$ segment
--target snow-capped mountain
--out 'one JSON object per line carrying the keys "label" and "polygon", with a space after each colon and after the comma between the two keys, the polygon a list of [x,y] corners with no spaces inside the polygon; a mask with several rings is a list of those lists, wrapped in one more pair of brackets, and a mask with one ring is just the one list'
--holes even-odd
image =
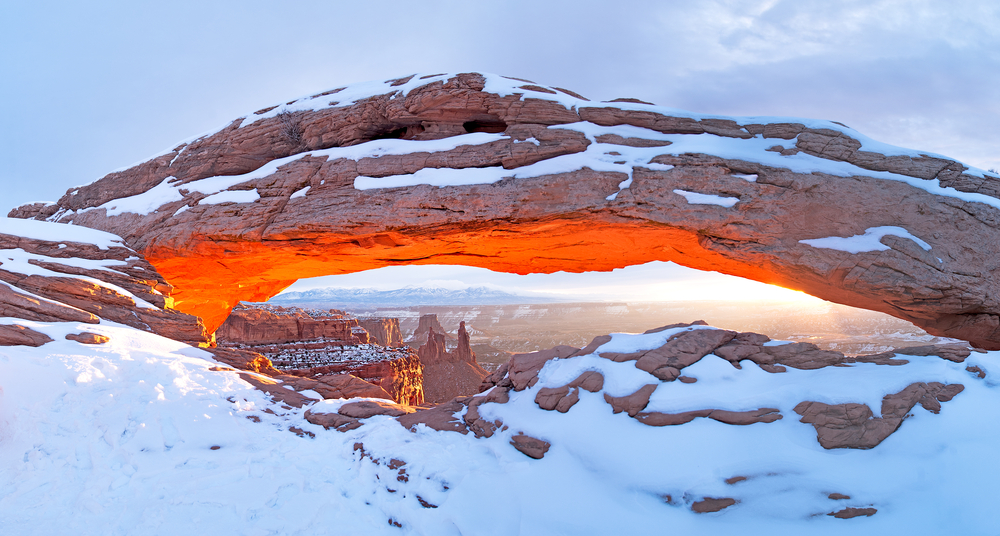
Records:
{"label": "snow-capped mountain", "polygon": [[333,287],[281,294],[271,299],[270,303],[293,305],[308,303],[323,303],[332,306],[390,306],[397,307],[423,305],[490,305],[552,303],[562,301],[570,301],[548,296],[533,296],[514,294],[482,286],[458,290],[442,288],[422,287],[408,287],[392,290],[381,290],[369,288],[339,288]]}

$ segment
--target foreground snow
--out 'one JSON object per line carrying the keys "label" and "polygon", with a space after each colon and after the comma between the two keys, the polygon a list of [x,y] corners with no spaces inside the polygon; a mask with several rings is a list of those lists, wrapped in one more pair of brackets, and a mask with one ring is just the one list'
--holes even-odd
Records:
{"label": "foreground snow", "polygon": [[[549,362],[534,387],[511,394],[510,403],[480,405],[483,417],[502,419],[510,428],[487,439],[419,427],[414,434],[384,415],[367,419],[362,427],[345,434],[315,426],[301,418],[305,410],[277,405],[232,372],[219,371],[207,352],[120,325],[47,324],[17,320],[56,339],[40,348],[0,347],[0,524],[3,534],[666,534],[996,534],[992,503],[1000,487],[1000,469],[993,461],[1000,443],[1000,399],[995,381],[1000,353],[974,354],[962,365],[933,357],[907,357],[911,363],[901,368],[868,364],[769,375],[747,360],[740,371],[711,354],[684,371],[698,383],[662,383],[650,401],[649,411],[676,412],[710,407],[737,411],[767,406],[779,408],[784,418],[774,423],[733,426],[702,418],[681,426],[651,427],[611,410],[601,393],[580,392],[580,401],[565,414],[541,410],[533,400],[539,388],[562,386],[585,370],[601,370],[607,394],[626,395],[645,383],[661,383],[631,364],[587,356]],[[800,423],[790,408],[803,400],[868,403],[877,410],[880,398],[915,381],[961,383],[966,389],[935,415],[917,407],[896,433],[872,450],[824,450],[811,425]],[[648,335],[616,335],[601,351],[630,351],[659,347],[671,331]],[[508,443],[520,431],[553,444],[542,460],[531,460]],[[694,514],[689,505],[702,497],[734,497],[739,503],[716,514]],[[110,343],[92,347],[64,340],[65,334],[84,330],[110,336]],[[823,515],[849,506],[878,508],[875,516],[843,520]],[[964,369],[973,364],[987,372],[982,381]],[[829,493],[850,494],[851,500],[831,501]],[[730,486],[724,480],[738,475],[748,479]],[[291,426],[316,435],[296,435]]]}

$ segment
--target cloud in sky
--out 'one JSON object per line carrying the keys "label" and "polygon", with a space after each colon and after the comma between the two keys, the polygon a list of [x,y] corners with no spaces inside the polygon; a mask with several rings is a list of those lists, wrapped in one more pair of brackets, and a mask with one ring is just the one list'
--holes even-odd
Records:
{"label": "cloud in sky", "polygon": [[270,0],[142,2],[111,0],[93,3],[40,0],[0,3],[0,98],[5,104],[3,128],[0,132],[0,212],[29,201],[57,199],[70,187],[86,183],[261,107],[353,82],[388,79],[416,72],[483,71],[528,78],[544,84],[566,87],[594,99],[636,97],[662,105],[708,113],[813,117],[840,121],[880,141],[948,155],[980,168],[1000,168],[1000,9],[994,0],[937,2],[925,0],[707,0],[696,2],[651,0],[499,1],[472,2],[451,0],[338,2],[307,0],[277,3]]}

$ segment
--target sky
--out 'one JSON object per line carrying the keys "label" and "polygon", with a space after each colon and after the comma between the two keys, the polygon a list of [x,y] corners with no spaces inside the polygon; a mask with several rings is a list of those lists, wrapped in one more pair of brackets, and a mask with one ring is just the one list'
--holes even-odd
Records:
{"label": "sky", "polygon": [[[671,107],[712,114],[796,116],[840,121],[882,142],[946,155],[978,168],[1000,168],[1000,1],[875,0],[830,2],[809,0],[595,1],[340,1],[273,0],[134,2],[0,1],[0,102],[5,102],[0,143],[0,214],[26,202],[58,199],[70,187],[85,184],[262,107],[355,82],[390,79],[418,72],[492,72],[570,89],[596,100],[631,97]],[[659,264],[616,271],[603,280],[558,274],[537,286],[595,286],[703,280],[706,276]],[[460,284],[487,277],[473,269],[441,268],[423,278]],[[358,286],[388,279],[383,273],[341,277],[329,285]],[[389,280],[420,285],[421,270],[411,269],[389,275]],[[493,284],[510,287],[530,283],[499,277]]]}

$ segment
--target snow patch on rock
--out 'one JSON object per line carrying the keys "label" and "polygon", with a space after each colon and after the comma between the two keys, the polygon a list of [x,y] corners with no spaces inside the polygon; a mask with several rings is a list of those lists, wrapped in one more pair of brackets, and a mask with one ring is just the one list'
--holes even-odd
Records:
{"label": "snow patch on rock", "polygon": [[689,204],[716,205],[729,208],[735,205],[740,199],[736,197],[726,197],[710,194],[704,194],[676,189],[673,192],[684,197]]}
{"label": "snow patch on rock", "polygon": [[915,236],[904,228],[895,226],[881,226],[866,229],[864,233],[847,237],[829,237],[814,239],[802,240],[798,241],[816,248],[833,249],[854,254],[863,252],[882,251],[892,249],[879,241],[885,236],[895,236],[912,240],[927,252],[931,249],[930,244]]}

